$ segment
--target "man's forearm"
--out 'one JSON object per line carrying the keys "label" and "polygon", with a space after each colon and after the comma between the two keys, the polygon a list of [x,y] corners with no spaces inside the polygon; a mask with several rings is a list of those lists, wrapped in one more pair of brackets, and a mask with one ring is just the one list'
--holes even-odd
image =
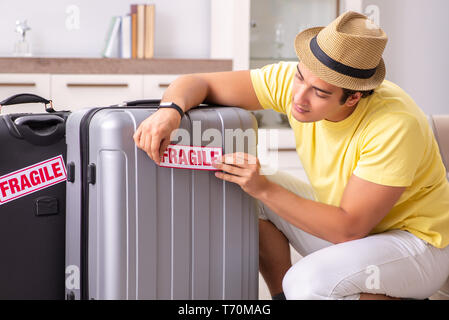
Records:
{"label": "man's forearm", "polygon": [[172,82],[163,95],[162,102],[174,102],[182,108],[184,112],[188,111],[189,109],[202,103],[203,103],[207,96],[208,88],[207,83],[200,78],[193,75],[183,75],[178,78]]}
{"label": "man's forearm", "polygon": [[267,206],[274,212],[293,225],[306,232],[333,243],[340,243],[356,238],[355,226],[350,221],[351,217],[342,208],[321,203],[303,198],[295,194],[275,183],[270,182],[268,188],[257,198]]}

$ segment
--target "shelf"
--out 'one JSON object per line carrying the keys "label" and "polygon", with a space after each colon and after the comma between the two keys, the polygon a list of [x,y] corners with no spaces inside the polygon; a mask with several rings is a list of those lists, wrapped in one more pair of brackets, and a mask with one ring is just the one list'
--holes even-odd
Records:
{"label": "shelf", "polygon": [[211,72],[228,71],[232,70],[232,60],[228,59],[162,59],[158,58],[150,59],[129,59],[107,58],[34,58],[0,57],[0,69],[2,73],[22,73],[65,74],[180,74],[206,72]]}

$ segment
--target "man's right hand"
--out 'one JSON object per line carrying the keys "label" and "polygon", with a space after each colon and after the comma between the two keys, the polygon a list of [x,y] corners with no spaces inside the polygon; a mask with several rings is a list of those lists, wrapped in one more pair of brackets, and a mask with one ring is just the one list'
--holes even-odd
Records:
{"label": "man's right hand", "polygon": [[140,124],[133,137],[137,147],[146,152],[151,159],[155,161],[158,165],[160,164],[161,156],[164,152],[170,143],[170,136],[173,131],[179,128],[181,121],[180,115],[176,110],[165,108],[158,110]]}

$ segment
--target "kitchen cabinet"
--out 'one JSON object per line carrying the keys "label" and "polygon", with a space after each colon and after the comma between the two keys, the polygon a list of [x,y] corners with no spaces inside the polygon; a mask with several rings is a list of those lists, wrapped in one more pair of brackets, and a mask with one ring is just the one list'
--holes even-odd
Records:
{"label": "kitchen cabinet", "polygon": [[[327,25],[339,15],[340,7],[340,0],[211,0],[211,59],[234,59],[233,70],[245,70],[258,68],[281,61],[298,61],[294,48],[294,39],[298,33],[308,28]],[[287,125],[280,115],[271,110],[255,111],[261,126],[268,127],[279,126],[280,121]]]}
{"label": "kitchen cabinet", "polygon": [[[118,59],[80,58],[22,58],[2,57],[0,61],[0,70],[5,73],[0,73],[0,101],[10,96],[20,93],[33,93],[54,101],[55,110],[76,110],[80,108],[118,104],[124,101],[143,99],[161,99],[165,90],[180,74],[227,71],[232,70],[232,61],[224,59]],[[40,113],[44,111],[43,105],[26,104],[28,105],[8,106],[2,108],[1,113],[28,112]]]}
{"label": "kitchen cabinet", "polygon": [[245,70],[259,67],[279,61],[297,60],[293,45],[296,34],[307,28],[327,25],[339,15],[340,7],[340,0],[211,0],[211,32],[210,41],[211,45],[210,58],[215,59],[233,59],[233,70]]}
{"label": "kitchen cabinet", "polygon": [[[0,101],[10,96],[20,93],[30,93],[39,95],[43,97],[50,97],[50,74],[20,74],[0,73]],[[11,113],[34,112],[44,112],[44,106],[41,104],[26,104],[28,105],[6,106],[2,107],[1,112],[3,114]]]}
{"label": "kitchen cabinet", "polygon": [[249,65],[251,69],[280,61],[298,61],[294,47],[294,42],[296,35],[306,29],[319,26],[326,26],[336,18],[338,14],[340,4],[339,0],[298,0],[294,1],[282,0],[251,0],[250,35]]}
{"label": "kitchen cabinet", "polygon": [[172,82],[180,75],[169,74],[171,75],[143,75],[143,99],[157,99],[162,98],[163,94],[170,84]]}
{"label": "kitchen cabinet", "polygon": [[87,107],[106,106],[116,104],[126,101],[143,99],[143,75],[71,75],[51,75],[51,99],[55,102],[55,109],[74,110]]}
{"label": "kitchen cabinet", "polygon": [[[297,34],[302,31],[309,28],[319,26],[325,26],[334,20],[338,15],[339,8],[340,4],[339,0],[299,0],[295,1],[281,0],[251,0],[250,20],[249,53],[248,61],[249,69],[254,69],[258,68],[281,61],[298,61],[294,47],[294,41]],[[260,116],[262,122],[269,126],[273,126],[283,120],[281,115],[271,110],[257,111]]]}
{"label": "kitchen cabinet", "polygon": [[[0,95],[2,99],[18,93],[31,93],[36,94],[54,101],[54,106],[56,110],[68,110],[72,111],[87,107],[102,106],[106,106],[120,103],[126,101],[145,99],[158,99],[162,98],[164,92],[168,87],[179,75],[128,75],[106,74],[102,75],[74,74],[59,74],[55,75],[45,74],[0,74]],[[25,104],[27,105],[8,106],[2,107],[1,114],[26,112],[35,113],[39,113],[44,111],[44,107],[40,104]]]}
{"label": "kitchen cabinet", "polygon": [[[161,99],[166,88],[180,75],[128,75],[106,74],[102,75],[76,74],[0,74],[0,95],[2,99],[18,93],[31,93],[36,94],[54,101],[54,106],[56,110],[68,110],[72,111],[87,107],[102,106],[106,106],[120,103],[126,101],[145,99]],[[7,106],[3,107],[1,111],[2,114],[21,112],[39,113],[44,111],[43,105],[38,104],[25,104],[27,105]]]}

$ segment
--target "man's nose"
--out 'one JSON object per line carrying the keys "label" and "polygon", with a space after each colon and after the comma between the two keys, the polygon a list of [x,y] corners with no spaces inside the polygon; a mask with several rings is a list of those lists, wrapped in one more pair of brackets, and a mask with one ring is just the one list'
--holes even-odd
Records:
{"label": "man's nose", "polygon": [[293,102],[297,105],[302,105],[307,106],[309,105],[307,95],[307,89],[303,86],[299,86],[293,96]]}

